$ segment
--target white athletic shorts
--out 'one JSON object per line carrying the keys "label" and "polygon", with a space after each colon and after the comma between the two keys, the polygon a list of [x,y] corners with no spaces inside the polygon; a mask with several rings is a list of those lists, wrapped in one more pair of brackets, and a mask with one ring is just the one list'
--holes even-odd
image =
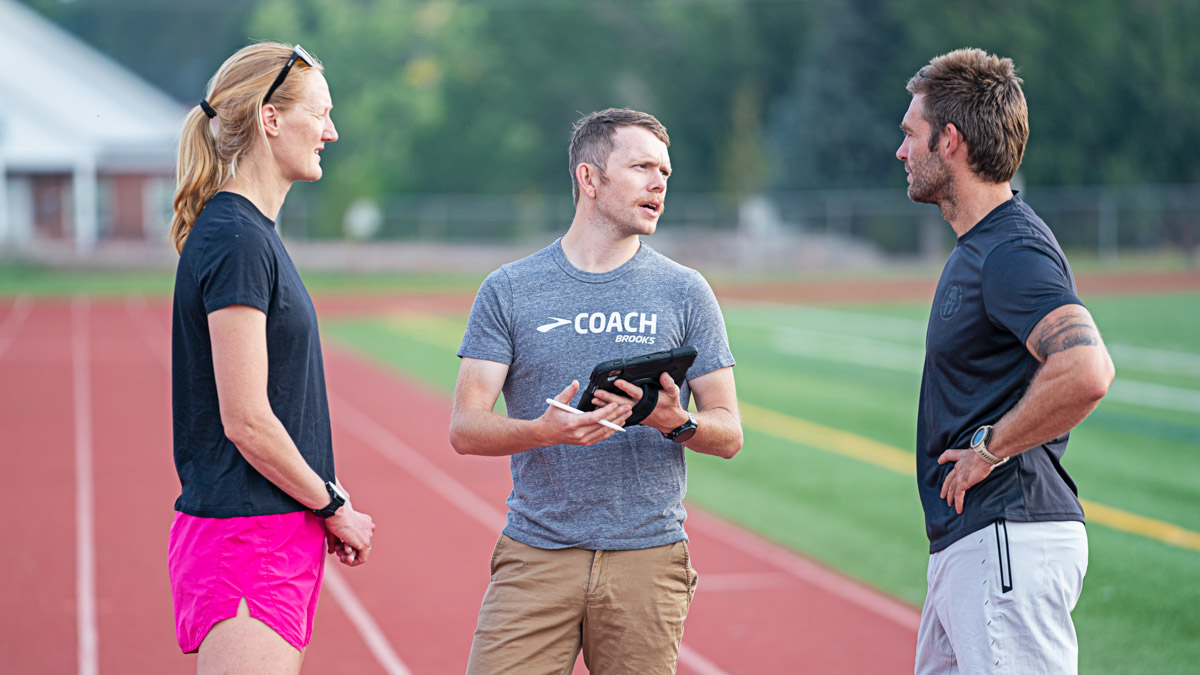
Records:
{"label": "white athletic shorts", "polygon": [[918,634],[915,671],[916,675],[971,673],[1054,674],[1078,672],[1078,644],[1070,614],[1079,598],[1088,562],[1088,545],[1084,523],[1072,521],[1048,522],[1017,522],[1000,520],[981,529],[930,556],[927,577],[928,589]]}

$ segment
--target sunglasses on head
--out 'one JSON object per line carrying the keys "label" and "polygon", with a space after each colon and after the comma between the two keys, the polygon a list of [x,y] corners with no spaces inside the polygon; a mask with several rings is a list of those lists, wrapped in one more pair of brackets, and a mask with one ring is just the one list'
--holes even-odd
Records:
{"label": "sunglasses on head", "polygon": [[291,68],[297,59],[301,59],[311,67],[315,67],[314,59],[308,54],[304,48],[297,44],[289,58],[272,84],[263,100],[264,105],[268,102],[273,94],[284,81]]}

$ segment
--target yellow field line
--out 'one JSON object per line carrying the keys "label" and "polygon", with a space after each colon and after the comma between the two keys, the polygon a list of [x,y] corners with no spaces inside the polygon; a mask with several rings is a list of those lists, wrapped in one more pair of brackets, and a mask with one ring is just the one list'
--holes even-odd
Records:
{"label": "yellow field line", "polygon": [[[911,477],[915,476],[915,461],[912,453],[884,443],[744,402],[738,402],[745,427],[760,433],[853,459]],[[1080,500],[1089,521],[1112,529],[1156,540],[1175,546],[1200,551],[1200,534],[1170,523],[1138,515],[1088,500]],[[403,311],[391,312],[385,323],[391,331],[439,347],[457,343],[461,336],[463,324],[433,313]]]}
{"label": "yellow field line", "polygon": [[799,443],[878,466],[909,476],[915,476],[914,458],[912,453],[847,432],[835,429],[739,401],[739,407],[744,426],[758,432],[784,440]]}
{"label": "yellow field line", "polygon": [[1200,551],[1200,534],[1170,523],[1134,514],[1088,500],[1081,500],[1086,514],[1089,521],[1099,523],[1118,530],[1147,537],[1180,547]]}
{"label": "yellow field line", "polygon": [[[800,444],[874,465],[910,477],[915,476],[915,461],[912,453],[883,443],[743,402],[739,402],[743,424],[748,429],[786,441]],[[1088,521],[1120,531],[1152,539],[1178,547],[1200,551],[1200,534],[1170,523],[1134,514],[1088,500],[1081,500]]]}

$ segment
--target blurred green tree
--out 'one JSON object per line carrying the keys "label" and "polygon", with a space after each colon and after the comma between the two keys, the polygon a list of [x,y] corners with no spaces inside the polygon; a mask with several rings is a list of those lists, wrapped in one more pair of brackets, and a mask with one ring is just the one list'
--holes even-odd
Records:
{"label": "blurred green tree", "polygon": [[321,222],[331,229],[353,199],[396,193],[508,193],[560,195],[568,193],[567,148],[571,123],[584,113],[608,107],[635,107],[658,115],[672,132],[676,189],[752,192],[768,188],[770,158],[760,126],[770,90],[789,76],[792,58],[779,58],[780,45],[792,39],[786,26],[806,10],[796,4],[651,2],[634,6],[628,2],[520,1],[500,3],[399,0],[341,2],[334,0],[263,0],[254,13],[249,32],[259,38],[298,41],[310,46],[327,67],[341,140],[326,151],[330,164],[339,167],[318,185]]}
{"label": "blurred green tree", "polygon": [[659,116],[671,131],[675,191],[718,191],[736,198],[765,190],[903,186],[900,165],[892,157],[901,137],[896,127],[907,105],[906,79],[934,55],[967,45],[1014,58],[1024,77],[1033,131],[1021,175],[1031,184],[1200,183],[1200,114],[1200,50],[1190,47],[1191,36],[1200,32],[1200,4],[1192,0],[1063,0],[993,0],[955,4],[932,0],[362,0],[212,0],[201,5],[181,5],[170,0],[23,0],[185,102],[196,102],[211,74],[228,54],[250,41],[268,39],[305,44],[326,63],[342,140],[327,149],[328,166],[337,166],[322,182],[296,190],[314,208],[309,234],[341,235],[342,214],[354,200],[396,194],[461,193],[519,194],[534,213],[542,197],[567,195],[566,146],[572,122],[584,113],[611,106],[640,108]]}
{"label": "blurred green tree", "polygon": [[242,0],[207,0],[201,3],[180,3],[172,0],[90,0],[79,2],[65,0],[21,0],[36,10],[180,101],[195,104],[202,98],[208,80],[228,55],[246,44],[244,29],[255,3]]}
{"label": "blurred green tree", "polygon": [[905,64],[905,79],[933,56],[962,46],[975,46],[1013,59],[1019,70],[1030,109],[1031,136],[1021,172],[1028,183],[1051,185],[1157,183],[1190,183],[1200,181],[1200,162],[1194,161],[1200,139],[1200,52],[1189,43],[1200,30],[1200,4],[1190,0],[1159,0],[1155,1],[1097,0],[1047,3],[1036,0],[1013,0],[950,4],[926,0],[897,0],[887,6],[893,18],[906,32],[898,41],[897,60]]}
{"label": "blurred green tree", "polygon": [[889,158],[901,142],[898,126],[910,99],[904,88],[908,66],[896,58],[903,43],[904,26],[887,13],[888,0],[813,0],[813,18],[798,31],[796,66],[788,83],[776,96],[768,122],[769,136],[781,159],[774,186],[786,189],[844,188],[901,184],[904,177],[899,162]]}

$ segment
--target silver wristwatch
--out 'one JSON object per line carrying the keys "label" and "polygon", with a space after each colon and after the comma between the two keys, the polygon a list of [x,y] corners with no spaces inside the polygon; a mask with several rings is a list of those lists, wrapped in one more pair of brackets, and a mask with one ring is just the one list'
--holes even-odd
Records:
{"label": "silver wristwatch", "polygon": [[986,462],[993,467],[1001,465],[1008,461],[1009,457],[1000,458],[991,453],[987,447],[987,443],[991,438],[993,430],[993,425],[985,425],[978,428],[972,437],[970,444],[970,448]]}

